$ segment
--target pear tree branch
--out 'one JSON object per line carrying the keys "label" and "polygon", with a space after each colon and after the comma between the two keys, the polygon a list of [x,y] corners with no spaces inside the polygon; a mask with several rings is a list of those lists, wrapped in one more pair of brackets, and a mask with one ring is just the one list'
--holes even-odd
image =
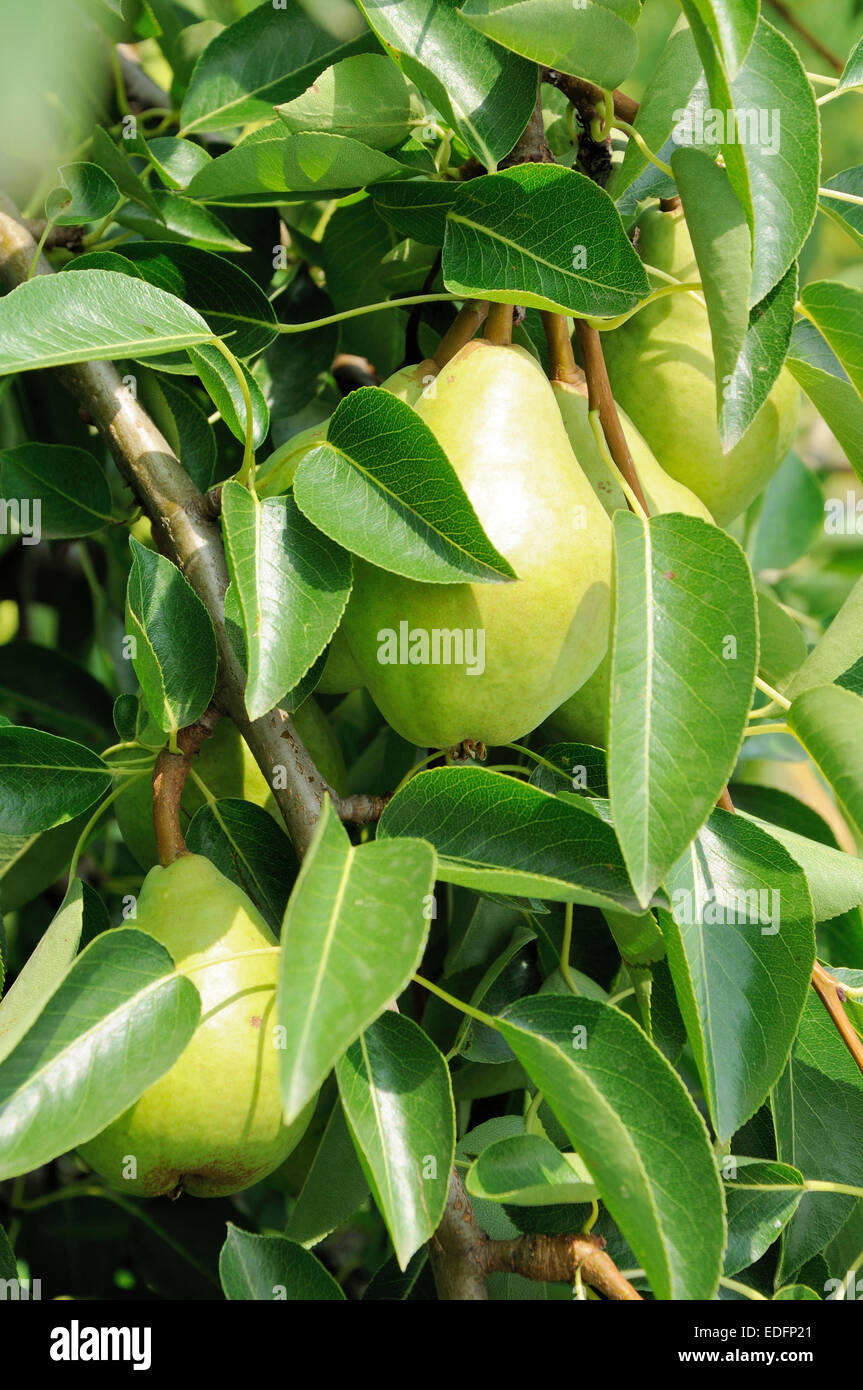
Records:
{"label": "pear tree branch", "polygon": [[[339,798],[320,775],[288,715],[278,707],[253,722],[247,715],[244,702],[245,676],[228,636],[224,620],[224,596],[229,580],[220,528],[211,502],[199,492],[166,440],[110,362],[88,362],[55,369],[55,377],[74,396],[107,443],[123,479],[141,503],[152,524],[160,548],[177,564],[207,609],[213,623],[219,654],[219,673],[214,703],[235,722],[272,789],[297,852],[301,857],[308,846],[326,793],[344,819],[351,819],[355,810],[370,819],[379,798]],[[37,248],[16,207],[0,191],[0,279],[9,292],[26,280]],[[54,274],[49,262],[41,256],[33,274]],[[284,786],[273,786],[275,769],[284,769]]]}
{"label": "pear tree branch", "polygon": [[528,1279],[544,1282],[572,1282],[578,1270],[583,1281],[611,1301],[641,1301],[641,1296],[605,1252],[603,1237],[586,1234],[557,1236],[525,1235],[512,1240],[492,1240],[478,1224],[460,1175],[453,1169],[448,1199],[443,1219],[429,1246],[431,1264],[439,1297],[445,1301],[483,1301],[487,1299],[486,1278],[490,1273],[514,1273]]}

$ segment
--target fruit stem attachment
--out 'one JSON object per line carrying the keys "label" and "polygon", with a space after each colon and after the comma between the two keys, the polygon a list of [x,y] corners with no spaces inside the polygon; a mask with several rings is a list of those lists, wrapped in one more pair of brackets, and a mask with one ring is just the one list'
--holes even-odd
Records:
{"label": "fruit stem attachment", "polygon": [[153,778],[153,815],[155,835],[160,864],[165,867],[188,853],[180,823],[180,809],[183,791],[193,757],[213,731],[221,715],[211,705],[196,723],[179,731],[176,738],[179,753],[172,752],[169,748],[163,749],[156,760]]}
{"label": "fruit stem attachment", "polygon": [[473,337],[488,315],[490,306],[487,301],[468,300],[463,306],[442,338],[431,359],[440,371]]}
{"label": "fruit stem attachment", "polygon": [[649,509],[626,440],[613,397],[600,339],[599,333],[583,320],[576,320],[575,328],[588,388],[588,411],[599,410],[599,418],[609,451],[616,467],[634,494],[645,515],[649,515]]}
{"label": "fruit stem attachment", "polygon": [[486,341],[494,345],[507,346],[511,344],[512,336],[514,305],[510,304],[490,303],[483,336]]}
{"label": "fruit stem attachment", "polygon": [[548,346],[549,360],[549,380],[579,385],[585,380],[575,361],[569,326],[565,316],[548,311],[541,311],[541,318]]}

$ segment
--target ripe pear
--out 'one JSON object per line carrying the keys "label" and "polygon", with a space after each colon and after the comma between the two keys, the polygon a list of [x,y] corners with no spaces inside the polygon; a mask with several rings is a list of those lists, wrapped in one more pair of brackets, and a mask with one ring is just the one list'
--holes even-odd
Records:
{"label": "ripe pear", "polygon": [[[620,328],[602,335],[604,352],[614,395],[634,421],[667,473],[699,496],[719,525],[727,525],[761,493],[790,448],[796,429],[799,407],[799,387],[784,367],[767,399],[744,436],[726,455],[722,453],[716,417],[715,370],[707,311],[691,295],[676,292],[639,311]],[[637,246],[644,262],[689,283],[701,279],[682,211],[664,213],[653,207],[639,217]]]}
{"label": "ripe pear", "polygon": [[[622,488],[613,478],[600,453],[588,417],[587,389],[582,373],[574,383],[552,382],[556,397],[573,449],[609,515],[627,504]],[[551,737],[605,747],[610,690],[611,655],[609,650],[591,677],[547,720]],[[712,522],[713,518],[703,502],[690,489],[667,475],[650,448],[624,411],[617,407],[633,462],[651,515],[677,511]]]}
{"label": "ripe pear", "polygon": [[[250,801],[268,811],[281,827],[283,823],[270,786],[234,723],[223,717],[194,760],[194,769],[217,799],[236,798]],[[115,813],[122,839],[143,869],[150,869],[158,862],[153,821],[151,778],[145,776],[124,790],[115,802]],[[347,775],[343,755],[329,721],[311,696],[291,717],[311,757],[330,785],[341,792]],[[184,787],[182,807],[190,819],[205,802],[205,797],[191,776]],[[132,750],[112,760],[120,764],[140,759],[140,750]]]}
{"label": "ripe pear", "polygon": [[[578,380],[571,382],[553,381],[552,385],[570,442],[581,466],[609,515],[628,504],[618,481],[613,477],[600,452],[589,420],[587,388],[583,373],[576,369]],[[666,473],[644,438],[624,411],[618,405],[618,413],[627,441],[634,466],[651,515],[678,511],[713,522],[713,516],[695,493]]]}
{"label": "ripe pear", "polygon": [[248,897],[201,855],[184,855],[165,868],[155,866],[146,877],[138,899],[135,927],[155,937],[168,951],[179,970],[190,978],[202,997],[201,1021],[187,1046],[168,1072],[144,1092],[137,1102],[79,1150],[83,1159],[113,1187],[146,1198],[174,1192],[179,1187],[195,1196],[216,1197],[239,1191],[262,1179],[280,1165],[302,1137],[312,1113],[313,1101],[290,1127],[283,1123],[279,1084],[279,1053],[274,1044],[274,1004],[278,970],[277,951],[231,959],[237,954],[276,946],[275,937]]}
{"label": "ripe pear", "polygon": [[[352,655],[376,704],[395,731],[418,746],[447,748],[470,738],[490,744],[507,742],[530,731],[585,681],[601,660],[607,644],[612,525],[572,452],[550,385],[535,359],[521,348],[474,340],[459,351],[412,403],[445,450],[490,540],[509,562],[519,579],[497,583],[432,584],[406,579],[359,560],[355,561],[355,586],[343,622]],[[388,633],[423,633],[430,644],[436,632],[464,634],[465,662],[444,664],[448,649],[441,643],[440,662],[383,664],[378,658]],[[476,644],[468,661],[467,639]],[[417,642],[413,659],[424,656]]]}

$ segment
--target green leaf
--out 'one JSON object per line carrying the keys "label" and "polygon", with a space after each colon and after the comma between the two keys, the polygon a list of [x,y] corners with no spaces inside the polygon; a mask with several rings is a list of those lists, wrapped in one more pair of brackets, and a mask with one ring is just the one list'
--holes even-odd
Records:
{"label": "green leaf", "polygon": [[307,1247],[315,1245],[348,1219],[365,1202],[369,1192],[369,1186],[359,1161],[340,1101],[336,1099],[285,1228],[285,1235]]}
{"label": "green leaf", "polygon": [[377,150],[386,151],[399,144],[410,133],[411,105],[410,89],[404,77],[390,60],[382,54],[360,54],[343,60],[322,72],[303,95],[275,108],[290,133],[317,131],[349,137]]}
{"label": "green leaf", "polygon": [[14,641],[3,645],[0,667],[0,705],[15,717],[25,710],[31,721],[53,732],[72,738],[83,738],[86,742],[109,733],[112,727],[110,698],[106,689],[87,669],[58,650],[34,643]]}
{"label": "green leaf", "polygon": [[98,531],[111,521],[111,495],[109,486],[101,467],[89,451],[69,446],[32,443],[0,451],[0,482],[4,499],[28,503],[33,525],[38,507],[40,534],[48,539],[76,538]]}
{"label": "green leaf", "polygon": [[130,203],[125,205],[116,215],[117,223],[142,237],[186,245],[206,251],[226,253],[246,252],[252,249],[235,236],[221,219],[198,203],[178,192],[157,190],[153,194],[160,215],[156,218],[149,210]]}
{"label": "green leaf", "polygon": [[751,46],[759,16],[759,0],[681,0],[683,10],[690,22],[699,21],[707,32],[729,77],[733,77],[742,65]]}
{"label": "green leaf", "polygon": [[[771,1097],[778,1159],[802,1172],[804,1178],[863,1186],[863,1153],[859,1141],[863,1120],[863,1079],[826,1011],[814,992],[810,992],[790,1060]],[[856,1199],[842,1194],[806,1192],[785,1231],[778,1279],[786,1280],[833,1237],[850,1214]]]}
{"label": "green leaf", "polygon": [[207,413],[196,396],[167,375],[142,367],[138,375],[138,394],[147,411],[164,434],[184,469],[201,492],[205,492],[211,485],[217,459],[217,446],[214,430],[208,419]]}
{"label": "green leaf", "polygon": [[835,281],[819,281],[808,285],[802,290],[801,299],[803,310],[826,340],[858,394],[863,396],[863,299],[863,290]]}
{"label": "green leaf", "polygon": [[472,1196],[519,1206],[538,1207],[560,1204],[583,1204],[596,1200],[600,1194],[583,1163],[575,1153],[563,1154],[546,1138],[539,1134],[523,1133],[495,1141],[484,1148],[469,1170],[464,1183]]}
{"label": "green leaf", "polygon": [[0,834],[20,835],[49,829],[72,819],[95,802],[108,790],[111,775],[107,766],[97,754],[77,743],[34,729],[5,725],[0,732]]}
{"label": "green leaf", "polygon": [[248,675],[244,703],[252,720],[268,712],[295,687],[327,645],[341,620],[352,587],[351,557],[308,522],[291,496],[260,499],[231,479],[222,488],[222,526],[231,579],[241,608],[248,656]]}
{"label": "green leaf", "polygon": [[186,190],[188,196],[210,204],[230,206],[271,206],[302,199],[304,195],[291,193],[286,186],[284,163],[285,136],[279,123],[274,123],[255,131],[237,145],[213,160],[195,174]]}
{"label": "green leaf", "polygon": [[845,90],[855,88],[863,88],[863,37],[857,43],[849,56],[839,80],[838,90]]}
{"label": "green leaf", "polygon": [[78,270],[74,275],[41,275],[21,284],[0,300],[0,375],[78,362],[128,357],[144,358],[212,339],[212,331],[202,317],[175,297],[145,282],[103,269]]}
{"label": "green leaf", "polygon": [[298,866],[290,840],[268,812],[257,805],[237,798],[220,798],[215,803],[203,805],[195,814],[184,836],[188,849],[211,860],[225,877],[237,884],[253,901],[274,931],[278,933]]}
{"label": "green leaf", "polygon": [[294,1242],[278,1235],[257,1235],[244,1230],[228,1221],[226,1239],[219,1256],[220,1280],[227,1300],[282,1301],[343,1301],[345,1296],[337,1283],[316,1257]]}
{"label": "green leaf", "polygon": [[84,920],[84,884],[76,877],[71,883],[61,906],[0,1004],[0,1062],[12,1051],[32,1025],[50,997],[58,987],[77,954]]}
{"label": "green leaf", "polygon": [[379,823],[378,837],[418,836],[433,843],[439,857],[438,878],[476,891],[578,903],[638,913],[640,909],[624,867],[622,856],[611,826],[588,809],[582,797],[550,795],[507,776],[475,766],[432,769],[415,775],[389,802]]}
{"label": "green leaf", "polygon": [[143,142],[143,148],[139,147],[156,170],[161,180],[171,189],[184,190],[197,172],[213,161],[213,156],[200,144],[177,137],[159,137]]}
{"label": "green leaf", "polygon": [[709,815],[732,771],[754,692],[758,647],[754,589],[746,558],[732,537],[699,519],[676,514],[656,516],[647,522],[627,511],[614,515],[616,550],[616,609],[614,625],[609,738],[609,784],[614,824],[638,899],[643,906]]}
{"label": "green leaf", "polygon": [[113,178],[95,163],[78,162],[61,166],[58,170],[64,186],[56,188],[48,195],[45,205],[47,219],[58,225],[76,225],[89,223],[106,218],[116,206],[120,198],[120,192]]}
{"label": "green leaf", "polygon": [[735,1158],[724,1161],[731,1171],[724,1184],[728,1223],[728,1242],[724,1262],[724,1276],[731,1277],[755,1263],[778,1238],[799,1205],[803,1192],[803,1177],[798,1170],[786,1164]]}
{"label": "green leaf", "polygon": [[856,583],[831,624],[815,646],[785,691],[786,697],[792,700],[806,690],[833,682],[847,669],[850,655],[855,652],[863,652],[863,576]]}
{"label": "green leaf", "polygon": [[[822,531],[824,522],[824,505],[821,491],[812,472],[792,450],[787,456],[771,480],[762,498],[752,565],[754,571],[787,568],[808,551]],[[863,405],[861,405],[861,422],[863,422]]]}
{"label": "green leaf", "polygon": [[277,997],[278,1023],[283,1030],[282,1093],[286,1122],[296,1117],[314,1094],[338,1059],[404,987],[421,959],[428,930],[423,903],[432,890],[436,861],[432,847],[417,840],[395,844],[373,842],[355,848],[327,799],[288,906],[283,926],[280,977]]}
{"label": "green leaf", "polygon": [[152,936],[132,929],[115,929],[97,938],[82,953],[17,1046],[0,1065],[0,1174],[3,1178],[30,1171],[99,1134],[172,1066],[186,1047],[200,1019],[200,996],[192,983],[175,971],[170,955]]}
{"label": "green leaf", "polygon": [[352,392],[338,406],[327,427],[327,441],[305,456],[296,471],[293,490],[297,506],[325,534],[370,562],[414,580],[443,583],[514,578],[510,565],[489,542],[455,471],[432,432],[411,407],[382,389],[365,387]]}
{"label": "green leaf", "polygon": [[[648,147],[665,163],[669,163],[675,150],[682,144],[700,147],[704,145],[703,123],[699,125],[699,115],[710,102],[706,81],[692,33],[682,16],[669,36],[652,72],[639,104],[634,126]],[[611,172],[607,187],[624,217],[634,216],[647,196],[670,197],[677,191],[673,180],[649,162],[634,139],[627,142],[622,163]]]}
{"label": "green leaf", "polygon": [[727,1141],[756,1112],[785,1066],[806,999],[815,955],[813,908],[804,874],[788,851],[748,820],[718,809],[664,881],[672,901],[672,913],[659,912],[672,978],[716,1134],[721,1142]]}
{"label": "green leaf", "polygon": [[159,728],[170,734],[196,721],[207,707],[214,691],[217,668],[217,648],[212,622],[205,607],[180,571],[166,558],[142,546],[130,536],[133,560],[127,587],[126,612],[128,633],[135,638],[135,651],[131,660],[151,713]]}
{"label": "green leaf", "polygon": [[335,1066],[344,1112],[373,1196],[386,1223],[401,1269],[405,1269],[414,1253],[432,1236],[444,1213],[455,1147],[455,1116],[448,1064],[420,1026],[396,1013],[383,1013],[348,1049]]}
{"label": "green leaf", "polygon": [[456,127],[473,155],[490,170],[513,148],[531,116],[537,97],[537,67],[495,44],[467,24],[457,9],[457,0],[357,0],[372,29],[407,76],[448,122]]}
{"label": "green leaf", "polygon": [[[207,343],[188,350],[188,355],[207,393],[215,405],[225,425],[240,442],[245,442],[246,426],[246,406],[242,391],[232,366],[214,345]],[[255,450],[262,444],[269,430],[269,411],[261,388],[245,362],[240,361],[239,366],[245,378],[251,399],[253,426],[252,442]]]}
{"label": "green leaf", "polygon": [[586,1164],[608,1210],[645,1271],[656,1299],[711,1299],[717,1287],[725,1238],[722,1189],[704,1123],[679,1077],[633,1021],[613,1007],[585,998],[542,996],[518,1001],[496,1023]]}
{"label": "green leaf", "polygon": [[457,199],[457,185],[448,182],[438,183],[417,180],[411,181],[392,180],[369,188],[369,192],[379,213],[400,235],[413,237],[429,246],[442,246],[444,242],[447,212],[454,206]]}
{"label": "green leaf", "polygon": [[611,199],[597,184],[583,174],[551,164],[521,164],[502,172],[473,179],[460,185],[454,206],[448,213],[442,265],[446,287],[454,293],[564,313],[614,315],[627,311],[650,292],[646,272],[625,231]]}
{"label": "green leaf", "polygon": [[156,217],[160,216],[157,203],[153,194],[135,170],[125,151],[118,149],[110,135],[98,124],[94,130],[90,148],[91,160],[103,169],[113,180],[120,192],[149,209]]}
{"label": "green leaf", "polygon": [[759,639],[759,669],[763,678],[775,688],[782,690],[803,663],[807,654],[806,643],[798,624],[781,605],[771,592],[761,586],[757,586],[757,600]]}
{"label": "green leaf", "polygon": [[834,685],[814,687],[795,697],[787,716],[788,726],[797,736],[837,794],[858,831],[863,831],[863,698],[852,691]]}
{"label": "green leaf", "polygon": [[788,368],[833,432],[858,476],[863,480],[863,401],[835,353],[815,325],[807,320],[798,320],[793,331],[787,361]]}
{"label": "green leaf", "polygon": [[619,6],[599,0],[582,0],[576,5],[567,0],[477,0],[466,0],[459,12],[466,21],[489,38],[540,65],[585,78],[603,88],[615,87],[627,76],[637,60],[638,44],[633,27],[615,11]]}
{"label": "green leaf", "polygon": [[214,334],[228,339],[231,351],[239,358],[252,357],[265,349],[276,339],[277,319],[272,305],[257,283],[243,270],[223,257],[206,250],[157,241],[142,241],[126,246],[126,254],[144,279],[191,305],[206,319]]}
{"label": "green leaf", "polygon": [[359,51],[367,51],[371,44],[369,35],[356,36],[358,24],[349,37],[338,37],[316,22],[311,12],[296,4],[288,10],[267,5],[258,7],[222,31],[209,43],[196,65],[182,104],[182,135],[243,125],[270,116],[274,105],[289,101],[300,94],[328,64]]}
{"label": "green leaf", "polygon": [[[820,196],[819,206],[853,239],[859,249],[863,248],[863,206],[834,198]],[[860,198],[863,194],[863,164],[842,171],[824,183],[823,188],[834,189]]]}
{"label": "green leaf", "polygon": [[320,190],[336,191],[356,189],[391,178],[404,178],[408,170],[400,160],[349,137],[321,132],[303,132],[285,137],[283,148],[285,187],[291,191],[320,196]]}

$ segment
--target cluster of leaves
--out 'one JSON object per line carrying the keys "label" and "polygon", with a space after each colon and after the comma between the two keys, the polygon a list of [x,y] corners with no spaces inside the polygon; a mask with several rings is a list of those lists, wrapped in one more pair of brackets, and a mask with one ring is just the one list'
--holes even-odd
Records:
{"label": "cluster of leaves", "polygon": [[[36,370],[114,359],[183,462],[191,496],[220,484],[228,631],[245,669],[249,717],[311,699],[352,589],[352,555],[404,576],[435,583],[494,582],[507,575],[437,440],[408,406],[372,387],[341,397],[331,368],[337,352],[362,354],[382,376],[433,351],[458,302],[471,297],[526,306],[518,341],[544,360],[539,310],[598,319],[634,312],[652,288],[627,232],[643,201],[679,194],[693,239],[713,334],[719,428],[727,448],[746,432],[785,361],[863,477],[862,291],[837,280],[798,285],[798,263],[819,206],[860,243],[859,206],[828,194],[863,190],[859,168],[821,184],[816,99],[798,53],[751,1],[686,0],[641,103],[635,129],[672,175],[629,140],[605,190],[583,172],[558,92],[539,85],[540,64],[609,88],[634,65],[639,3],[363,3],[329,27],[313,6],[260,4],[226,25],[169,1],[83,3],[81,23],[101,22],[111,38],[147,39],[168,79],[167,115],[107,108],[40,207],[49,226],[85,226],[83,246],[53,253],[58,274],[34,277],[0,299],[0,366],[4,387],[0,493],[30,518],[38,501],[43,548],[0,539],[25,637],[4,642],[0,669],[0,907],[10,928],[0,950],[16,979],[0,1005],[0,1179],[19,1178],[57,1160],[50,1181],[76,1198],[86,1262],[50,1254],[43,1208],[24,1183],[14,1189],[18,1258],[78,1292],[138,1281],[169,1297],[222,1289],[228,1298],[342,1298],[359,1263],[367,1298],[431,1297],[425,1246],[442,1217],[452,1162],[459,1164],[482,1226],[494,1237],[580,1230],[595,1203],[611,1255],[654,1298],[711,1299],[723,1277],[780,1296],[819,1297],[856,1261],[862,1243],[863,1081],[809,984],[816,953],[850,989],[863,983],[863,869],[820,814],[752,770],[744,738],[759,673],[788,702],[787,725],[833,790],[855,835],[863,835],[863,583],[849,584],[858,550],[810,575],[793,569],[822,523],[821,493],[792,454],[736,538],[695,518],[615,516],[614,702],[607,749],[524,739],[517,773],[473,766],[411,771],[416,752],[385,726],[365,691],[320,700],[349,766],[345,792],[394,793],[372,839],[347,832],[327,806],[302,867],[267,811],[231,796],[197,810],[186,839],[249,893],[284,941],[276,1013],[286,1036],[281,1092],[289,1119],[322,1087],[311,1131],[281,1171],[235,1202],[138,1219],[134,1204],[83,1177],[71,1151],[124,1111],[181,1053],[197,1022],[195,991],[157,944],[122,921],[141,874],[106,810],[151,769],[157,749],[206,710],[219,678],[213,619],[182,573],[157,550],[93,433]],[[678,145],[680,110],[777,109],[784,139],[777,158],[750,144]],[[268,475],[304,428],[323,426],[288,489],[263,499],[245,485],[254,449]],[[540,90],[557,163],[500,167],[529,122]],[[562,1290],[494,1275],[495,1297],[560,1296]],[[789,606],[828,629],[810,652]],[[77,844],[87,871],[56,901]],[[783,732],[760,739],[781,766],[793,744]],[[859,45],[838,87],[863,85]],[[362,315],[393,295],[432,302]],[[730,777],[737,814],[712,809]],[[419,964],[439,995],[411,983]],[[0,1242],[0,1276],[15,1263]],[[128,1266],[115,1267],[119,1229]],[[732,633],[738,659],[719,655]]]}

